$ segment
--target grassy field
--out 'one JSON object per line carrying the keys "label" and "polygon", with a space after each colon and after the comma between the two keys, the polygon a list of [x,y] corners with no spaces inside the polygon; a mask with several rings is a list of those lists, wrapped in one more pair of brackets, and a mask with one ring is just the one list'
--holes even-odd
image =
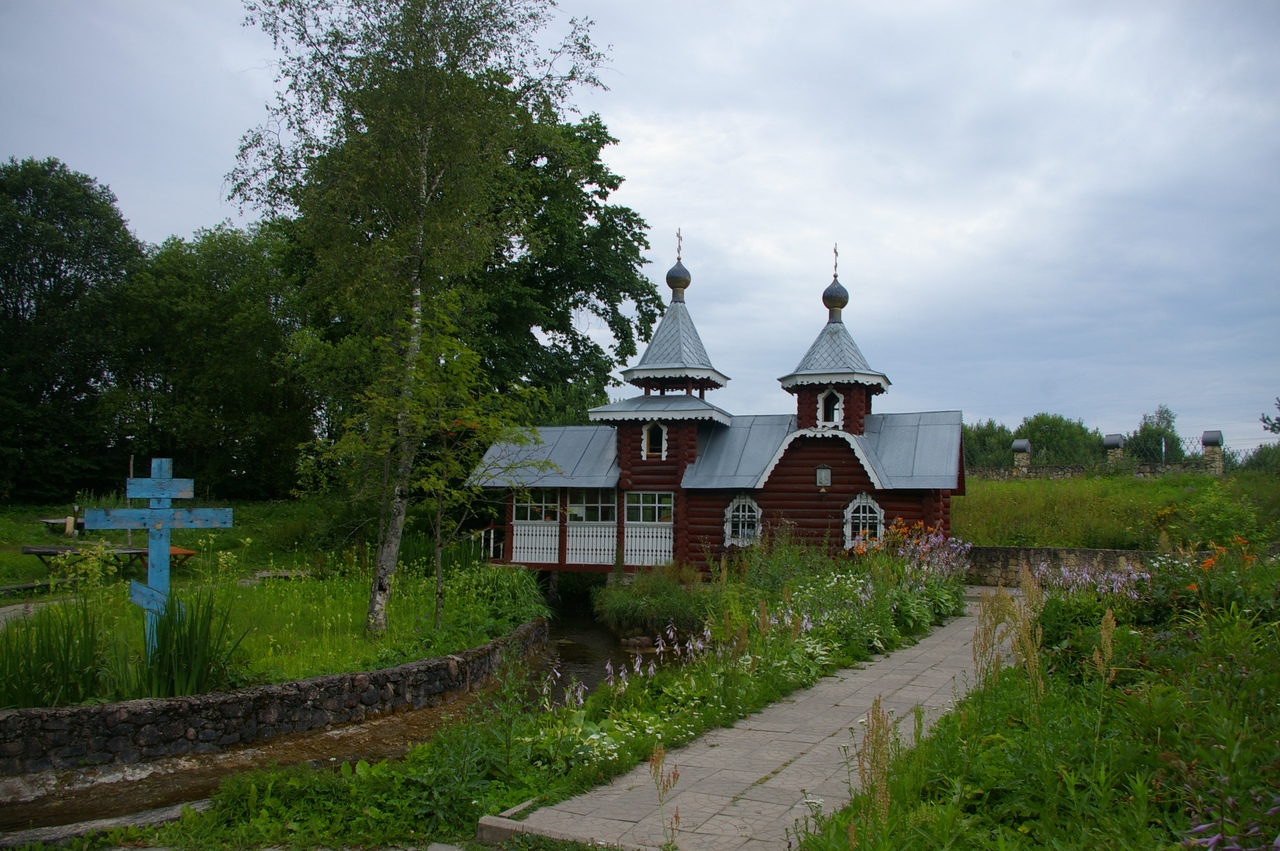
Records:
{"label": "grassy field", "polygon": [[1203,475],[1181,474],[1141,479],[1125,476],[1040,480],[1008,481],[968,480],[966,495],[953,500],[953,534],[976,545],[1003,546],[1051,546],[1130,549],[1191,548],[1214,542],[1228,544],[1237,533],[1258,544],[1280,539],[1280,476],[1253,472],[1238,472],[1221,479]]}

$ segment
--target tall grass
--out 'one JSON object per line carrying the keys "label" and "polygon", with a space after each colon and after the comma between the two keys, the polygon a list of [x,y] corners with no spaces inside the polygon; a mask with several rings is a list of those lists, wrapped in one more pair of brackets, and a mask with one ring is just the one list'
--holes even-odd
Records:
{"label": "tall grass", "polygon": [[108,640],[101,617],[82,596],[69,601],[41,606],[27,616],[13,620],[0,633],[0,709],[30,706],[50,706],[83,702],[99,694],[100,677]]}
{"label": "tall grass", "polygon": [[[984,600],[974,653],[980,659],[978,685],[915,749],[893,748],[887,815],[879,819],[874,789],[855,790],[850,807],[818,816],[801,849],[1153,848],[1187,847],[1261,849],[1280,844],[1280,788],[1277,784],[1280,672],[1274,661],[1280,657],[1280,560],[1259,558],[1244,543],[1218,548],[1208,557],[1172,557],[1141,584],[1112,589],[1106,581],[1053,583],[1042,605],[1033,600],[1038,583],[1025,576],[1023,604],[1001,593]],[[1012,642],[1018,664],[1005,668],[996,652],[1002,633]]]}
{"label": "tall grass", "polygon": [[1225,545],[1231,534],[1243,534],[1253,540],[1275,540],[1280,537],[1280,477],[1238,473],[1224,480],[1205,475],[1186,474],[1144,479],[1122,476],[1049,480],[999,481],[969,480],[966,495],[952,501],[954,534],[978,546],[1045,546],[1152,550],[1185,548],[1214,542]]}
{"label": "tall grass", "polygon": [[37,610],[33,617],[15,619],[0,630],[3,705],[43,706],[148,696],[157,697],[197,693],[239,684],[286,681],[339,672],[375,669],[416,659],[448,654],[483,643],[547,612],[534,574],[519,568],[474,564],[453,570],[445,580],[445,621],[438,630],[433,627],[434,580],[411,568],[397,574],[388,610],[388,634],[374,639],[364,631],[370,576],[358,569],[328,578],[279,579],[246,586],[227,576],[174,589],[175,605],[168,607],[157,625],[157,650],[148,658],[143,645],[143,613],[128,601],[123,585],[105,586],[68,603]]}

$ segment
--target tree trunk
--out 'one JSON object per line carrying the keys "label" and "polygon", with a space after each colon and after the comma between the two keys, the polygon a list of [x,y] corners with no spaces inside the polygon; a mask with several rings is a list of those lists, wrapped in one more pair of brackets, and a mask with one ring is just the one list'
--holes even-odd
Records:
{"label": "tree trunk", "polygon": [[442,626],[444,603],[443,574],[443,501],[437,497],[436,504],[434,527],[434,560],[436,587],[434,622],[434,629],[439,630]]}
{"label": "tree trunk", "polygon": [[397,413],[396,434],[397,461],[393,482],[393,497],[390,515],[384,532],[380,536],[370,597],[366,628],[372,634],[380,635],[386,632],[386,605],[390,595],[391,580],[396,568],[406,515],[413,470],[417,459],[418,435],[411,416],[421,350],[424,319],[423,260],[425,244],[425,211],[444,174],[443,169],[433,176],[427,170],[432,128],[426,127],[420,144],[419,207],[413,264],[410,272],[411,286],[410,323],[404,359],[404,376],[400,394],[401,406]]}

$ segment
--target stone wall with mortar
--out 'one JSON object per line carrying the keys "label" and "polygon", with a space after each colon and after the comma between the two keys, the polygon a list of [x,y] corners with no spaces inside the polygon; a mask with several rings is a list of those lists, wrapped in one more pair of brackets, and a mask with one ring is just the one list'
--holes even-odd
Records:
{"label": "stone wall with mortar", "polygon": [[1142,569],[1160,554],[1153,551],[1042,547],[1017,547],[973,546],[969,552],[970,567],[965,580],[970,585],[1017,587],[1022,567],[1033,568],[1046,562],[1052,568],[1090,566],[1108,569],[1122,569],[1127,566]]}
{"label": "stone wall with mortar", "polygon": [[280,735],[358,722],[392,712],[438,704],[451,695],[479,687],[499,669],[504,658],[521,658],[546,651],[548,623],[541,619],[525,624],[501,639],[449,656],[418,661],[378,671],[342,674],[190,697],[138,700],[104,705],[0,711],[0,776],[48,770],[140,761],[217,751],[228,747],[264,741]]}
{"label": "stone wall with mortar", "polygon": [[1110,464],[1068,465],[1041,465],[1002,467],[966,467],[965,476],[969,479],[994,480],[1002,481],[1032,479],[1061,479],[1097,476],[1131,475],[1136,478],[1149,478],[1185,472],[1221,475],[1221,465],[1215,466],[1211,460],[1193,459],[1175,464],[1143,463],[1125,460]]}

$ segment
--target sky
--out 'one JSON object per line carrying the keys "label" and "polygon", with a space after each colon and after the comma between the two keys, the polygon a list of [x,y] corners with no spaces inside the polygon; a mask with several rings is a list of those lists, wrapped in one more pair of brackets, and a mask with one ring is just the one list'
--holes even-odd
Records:
{"label": "sky", "polygon": [[[634,208],[650,225],[647,274],[660,286],[675,257],[677,227],[692,280],[686,301],[714,365],[733,380],[708,399],[735,414],[789,412],[795,404],[775,380],[795,367],[827,319],[820,295],[830,281],[837,244],[840,280],[852,295],[843,319],[871,366],[893,382],[876,411],[961,410],[969,424],[992,418],[1013,427],[1035,412],[1058,413],[1107,434],[1130,432],[1161,403],[1172,408],[1184,438],[1219,429],[1234,450],[1276,441],[1258,422],[1280,394],[1280,42],[1280,4],[1240,0],[1213,2],[950,2],[561,0],[560,30],[569,16],[591,18],[596,43],[610,47],[600,89],[578,93],[578,108],[600,114],[619,142],[604,158],[626,181],[611,200]],[[261,122],[274,89],[273,48],[267,36],[245,25],[238,0],[0,0],[0,158],[54,157],[110,187],[136,236],[151,243],[254,215],[225,200],[240,137]]]}

